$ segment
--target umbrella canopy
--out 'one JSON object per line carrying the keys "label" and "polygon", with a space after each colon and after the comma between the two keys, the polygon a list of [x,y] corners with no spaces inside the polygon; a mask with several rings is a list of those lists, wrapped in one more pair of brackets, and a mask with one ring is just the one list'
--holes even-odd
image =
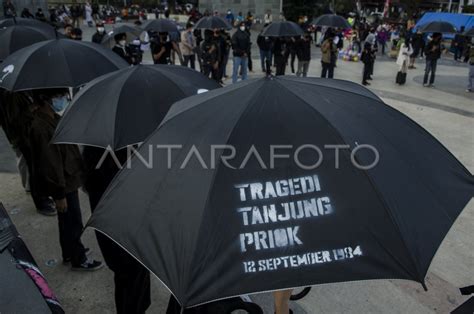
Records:
{"label": "umbrella canopy", "polygon": [[474,37],[474,27],[472,27],[463,34],[465,36]]}
{"label": "umbrella canopy", "polygon": [[54,31],[54,28],[50,25],[48,24],[35,19],[22,18],[18,18],[17,17],[13,18],[9,18],[1,20],[0,21],[0,28],[13,26],[15,25],[19,25],[36,27],[49,29],[53,31]]}
{"label": "umbrella canopy", "polygon": [[424,33],[456,33],[456,29],[455,28],[451,23],[442,21],[432,21],[420,26],[420,31]]}
{"label": "umbrella canopy", "polygon": [[302,36],[304,33],[300,26],[297,24],[293,22],[289,21],[284,21],[282,22],[274,22],[267,26],[262,32],[262,36],[273,37],[285,37]]}
{"label": "umbrella canopy", "polygon": [[20,49],[31,45],[38,42],[56,38],[55,30],[50,30],[46,28],[39,28],[32,26],[13,25],[13,26],[7,27],[0,29],[0,61],[5,59],[9,55],[14,52]]}
{"label": "umbrella canopy", "polygon": [[103,147],[104,148],[111,147],[116,150],[132,144],[136,144],[144,141],[160,123],[174,102],[195,94],[220,87],[216,82],[205,77],[201,73],[182,66],[156,65],[139,65],[110,73],[96,79],[85,86],[75,97],[73,103],[69,106],[59,124],[52,142],[57,143],[72,143]]}
{"label": "umbrella canopy", "polygon": [[143,30],[147,31],[166,32],[177,32],[178,28],[177,24],[173,21],[165,19],[156,19],[145,22],[142,26]]}
{"label": "umbrella canopy", "polygon": [[82,85],[101,75],[114,71],[121,68],[128,67],[129,64],[112,51],[101,46],[88,42],[78,41],[66,39],[57,39],[40,42],[15,52],[5,59],[1,65],[0,80],[0,87],[12,91],[17,91],[46,88],[77,87]]}
{"label": "umbrella canopy", "polygon": [[61,306],[56,297],[50,288],[28,249],[20,236],[2,204],[0,202],[0,281],[2,284],[0,286],[0,308],[7,313],[27,313],[62,314],[64,311]]}
{"label": "umbrella canopy", "polygon": [[351,26],[345,18],[341,16],[334,14],[324,14],[326,15],[322,15],[317,18],[313,20],[312,24],[319,26],[326,26],[336,28],[342,28],[344,29],[351,28]]}
{"label": "umbrella canopy", "polygon": [[126,25],[122,25],[122,26],[115,28],[105,36],[104,37],[101,43],[103,45],[107,47],[111,48],[116,45],[115,44],[114,36],[121,33],[125,33],[127,36],[127,41],[130,42],[138,38],[143,31],[143,30],[137,27],[134,27]]}
{"label": "umbrella canopy", "polygon": [[[171,291],[183,306],[191,306],[230,296],[326,283],[373,279],[407,279],[423,282],[432,259],[444,237],[474,192],[474,178],[452,154],[416,123],[384,103],[371,92],[357,84],[345,81],[288,77],[283,76],[249,81],[188,98],[174,104],[162,123],[140,148],[130,165],[116,176],[97,207],[88,224],[116,241],[151,270]],[[148,161],[150,148],[154,152]],[[336,154],[335,147],[342,149]]]}
{"label": "umbrella canopy", "polygon": [[233,28],[232,27],[226,20],[221,17],[217,16],[206,16],[202,18],[195,24],[194,28],[197,29],[223,29],[230,30]]}

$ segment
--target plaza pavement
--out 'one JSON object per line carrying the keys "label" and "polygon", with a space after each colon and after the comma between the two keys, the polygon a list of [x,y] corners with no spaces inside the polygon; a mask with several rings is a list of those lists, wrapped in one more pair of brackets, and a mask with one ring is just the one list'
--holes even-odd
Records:
{"label": "plaza pavement", "polygon": [[[330,284],[313,287],[309,295],[300,301],[290,303],[294,313],[448,313],[469,298],[460,295],[458,288],[474,284],[474,200],[470,201],[448,234],[436,255],[426,279],[428,291],[424,291],[419,283],[396,280],[385,280]],[[391,106],[405,114],[425,128],[441,142],[473,173],[474,169],[474,94],[465,93],[467,81],[467,66],[454,63],[449,56],[444,56],[439,65],[435,88],[422,88],[421,83],[423,72],[422,60],[417,60],[418,68],[409,71],[406,85],[401,87],[394,83],[397,67],[394,60],[384,57],[377,59],[375,67],[374,80],[369,88]],[[77,273],[62,265],[58,240],[57,219],[53,217],[45,217],[36,213],[30,197],[22,188],[16,168],[14,156],[1,131],[0,134],[0,200],[4,204],[47,279],[68,313],[114,313],[112,273],[106,268],[93,273]],[[152,275],[152,305],[147,313],[164,313],[170,293]],[[339,60],[335,72],[335,78],[361,83],[362,64]],[[102,259],[92,230],[85,230],[83,242],[94,251],[91,256]],[[250,297],[264,308],[265,313],[273,313],[271,294],[258,294]],[[318,76],[321,70],[319,48],[313,48],[313,59],[310,66],[309,76]],[[259,63],[257,50],[253,48],[254,70],[250,77],[262,76]],[[84,222],[90,215],[87,196],[81,193]],[[83,36],[86,41],[91,37],[93,29],[86,29]],[[149,53],[144,57],[147,63],[151,61]]]}

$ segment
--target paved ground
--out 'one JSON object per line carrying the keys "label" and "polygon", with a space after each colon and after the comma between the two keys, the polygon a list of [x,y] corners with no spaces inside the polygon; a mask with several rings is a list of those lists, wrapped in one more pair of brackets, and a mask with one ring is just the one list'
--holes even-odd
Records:
{"label": "paved ground", "polygon": [[[290,305],[296,313],[447,313],[468,298],[459,295],[457,288],[474,284],[474,201],[471,200],[449,233],[435,257],[427,277],[428,292],[424,292],[419,284],[400,280],[369,281],[316,286],[307,297]],[[400,87],[394,84],[397,67],[393,60],[383,57],[378,60],[375,66],[374,80],[370,88],[390,105],[410,117],[424,127],[445,145],[470,171],[474,174],[474,94],[464,93],[467,78],[467,66],[457,64],[446,58],[440,62],[435,88],[421,88],[422,64],[418,65],[418,69],[409,71],[407,85]],[[5,204],[24,239],[68,313],[114,313],[112,273],[106,269],[91,274],[73,273],[60,263],[60,250],[57,238],[57,220],[36,214],[29,195],[23,191],[16,169],[14,156],[0,131],[0,201]],[[153,277],[152,290],[153,302],[148,313],[163,313],[170,293]],[[360,82],[362,70],[361,63],[346,62],[339,60],[335,78]],[[273,313],[271,295],[261,294],[251,298],[263,306],[266,313]],[[92,231],[86,230],[83,239],[85,244],[93,249],[93,257],[101,257]],[[316,76],[320,73],[319,53],[316,49],[310,70],[310,76]],[[86,196],[81,194],[84,220],[88,219],[90,213]],[[256,50],[254,54],[255,70],[259,69]],[[84,39],[90,38],[92,30],[85,30]],[[261,76],[259,71],[250,76]]]}

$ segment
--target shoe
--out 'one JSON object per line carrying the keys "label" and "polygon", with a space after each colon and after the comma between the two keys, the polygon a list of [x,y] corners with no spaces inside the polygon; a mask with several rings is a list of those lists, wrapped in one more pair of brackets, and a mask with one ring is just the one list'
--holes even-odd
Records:
{"label": "shoe", "polygon": [[371,85],[369,82],[363,82],[361,83],[365,86]]}
{"label": "shoe", "polygon": [[425,83],[423,83],[423,87],[428,87],[429,85]]}
{"label": "shoe", "polygon": [[472,93],[474,91],[470,89],[466,89],[467,94],[468,93]]}
{"label": "shoe", "polygon": [[101,269],[104,265],[102,262],[93,260],[87,260],[87,261],[79,265],[71,267],[71,270],[76,271],[95,271]]}
{"label": "shoe", "polygon": [[56,216],[57,214],[57,210],[52,206],[48,205],[41,208],[37,208],[37,212],[45,216]]}
{"label": "shoe", "polygon": [[373,80],[373,78],[372,77],[368,77],[367,80]]}
{"label": "shoe", "polygon": [[[65,257],[67,258],[63,258],[63,264],[65,265],[70,263],[71,261],[71,257]],[[88,256],[93,252],[89,249],[91,248],[85,248],[84,252],[86,256]]]}
{"label": "shoe", "polygon": [[428,87],[433,88],[436,86],[433,84],[429,84]]}

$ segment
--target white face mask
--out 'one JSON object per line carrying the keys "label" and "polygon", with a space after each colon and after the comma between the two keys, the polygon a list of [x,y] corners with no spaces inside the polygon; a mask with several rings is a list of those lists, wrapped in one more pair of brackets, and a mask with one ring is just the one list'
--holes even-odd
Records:
{"label": "white face mask", "polygon": [[120,42],[119,40],[119,45],[124,46],[126,45],[126,40],[121,40]]}
{"label": "white face mask", "polygon": [[244,30],[246,29],[245,26],[240,26],[240,30],[242,31],[246,31]]}
{"label": "white face mask", "polygon": [[97,30],[99,33],[103,33],[105,30],[105,28],[103,27],[98,27]]}

